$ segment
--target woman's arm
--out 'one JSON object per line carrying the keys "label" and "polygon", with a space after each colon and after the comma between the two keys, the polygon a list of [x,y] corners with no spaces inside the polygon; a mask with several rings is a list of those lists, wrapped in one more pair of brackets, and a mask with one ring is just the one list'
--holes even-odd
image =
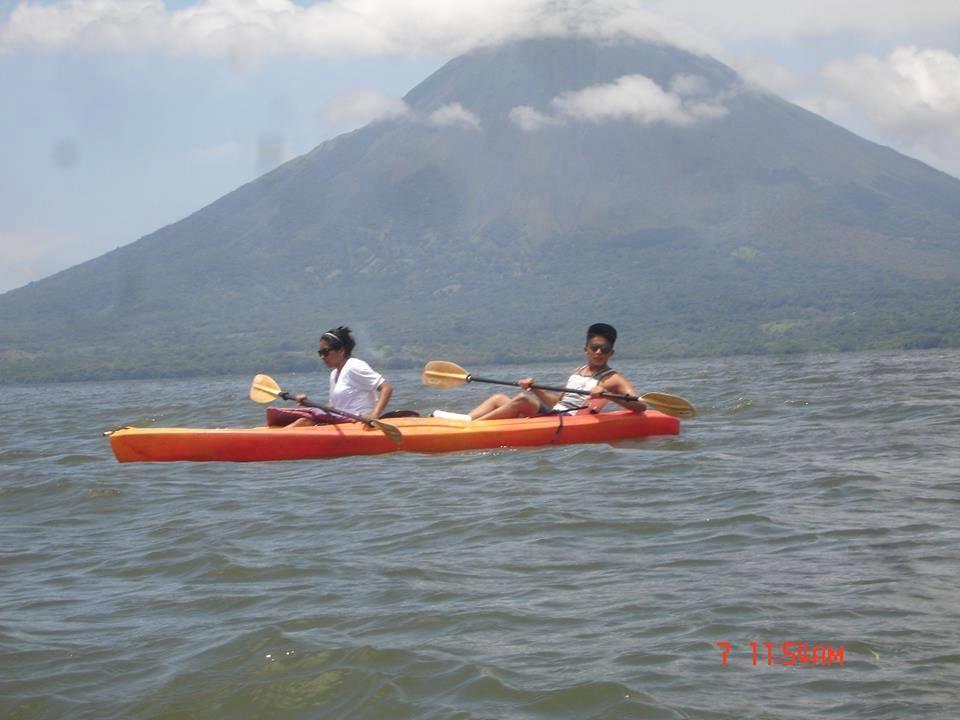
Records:
{"label": "woman's arm", "polygon": [[391,398],[393,389],[391,383],[385,379],[378,389],[378,399],[372,415],[373,418],[377,418],[381,417]]}

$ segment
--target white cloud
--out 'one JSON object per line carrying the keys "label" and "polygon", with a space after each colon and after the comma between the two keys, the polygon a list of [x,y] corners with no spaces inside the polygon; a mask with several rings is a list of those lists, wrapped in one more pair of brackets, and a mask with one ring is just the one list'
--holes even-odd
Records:
{"label": "white cloud", "polygon": [[827,85],[827,102],[848,107],[863,114],[873,124],[906,140],[935,137],[943,141],[960,142],[960,56],[944,50],[899,47],[884,59],[868,55],[860,55],[850,60],[836,61],[824,67],[822,74]]}
{"label": "white cloud", "polygon": [[769,37],[807,39],[842,33],[899,34],[906,32],[940,33],[952,38],[960,28],[960,3],[955,0],[789,0],[725,0],[721,3],[702,0],[422,0],[325,0],[304,4],[288,0],[203,0],[179,9],[168,9],[162,0],[21,0],[0,26],[0,51],[69,47],[88,50],[137,51],[156,48],[173,54],[194,53],[230,58],[239,62],[277,54],[299,54],[332,57],[459,54],[474,47],[512,39],[547,35],[609,37],[624,34],[649,40],[669,42],[694,51],[723,56],[723,48],[712,37]]}
{"label": "white cloud", "polygon": [[705,94],[709,89],[709,85],[704,77],[696,75],[691,75],[681,74],[673,77],[670,82],[670,90],[677,95],[682,96],[692,96]]}
{"label": "white cloud", "polygon": [[883,58],[862,54],[850,59],[831,62],[821,69],[824,88],[795,100],[798,104],[871,140],[894,147],[955,176],[960,176],[960,55],[943,50],[902,46]]}
{"label": "white cloud", "polygon": [[362,90],[339,95],[333,98],[321,112],[321,117],[335,126],[344,127],[357,127],[372,122],[404,116],[411,112],[409,106],[400,98],[386,95],[377,91]]}
{"label": "white cloud", "polygon": [[694,122],[706,121],[719,119],[727,115],[729,111],[718,98],[708,100],[684,103],[684,109]]}
{"label": "white cloud", "polygon": [[673,125],[686,125],[691,123],[691,119],[682,109],[682,100],[678,95],[666,92],[648,77],[641,75],[630,75],[621,77],[612,83],[592,86],[582,90],[563,93],[551,102],[561,115],[571,118],[596,122],[615,119],[630,119],[642,124],[661,122]]}
{"label": "white cloud", "polygon": [[458,103],[448,104],[424,116],[416,114],[403,99],[386,95],[375,91],[358,91],[337,96],[318,114],[318,118],[341,127],[358,127],[370,123],[394,118],[405,117],[418,122],[424,122],[439,127],[459,127],[469,129],[478,129],[482,126],[479,118]]}
{"label": "white cloud", "polygon": [[528,106],[519,106],[512,109],[509,114],[510,120],[524,130],[531,131],[547,126],[561,124],[560,120],[543,114]]}
{"label": "white cloud", "polygon": [[151,39],[152,31],[165,24],[163,0],[142,0],[138,2],[124,2],[117,0],[63,0],[59,3],[43,4],[32,2],[21,2],[12,11],[7,21],[0,29],[0,50],[21,47],[60,47],[69,46],[92,50],[104,45],[116,50],[131,50],[156,45]]}
{"label": "white cloud", "polygon": [[469,129],[480,129],[480,121],[475,115],[467,110],[459,103],[451,103],[440,108],[429,115],[428,122],[436,126],[443,127],[459,127]]}
{"label": "white cloud", "polygon": [[845,32],[858,32],[892,34],[917,31],[939,31],[946,25],[960,25],[960,3],[954,0],[836,0],[726,0],[715,2],[700,0],[652,0],[645,4],[648,9],[683,21],[705,33],[731,36],[812,37]]}
{"label": "white cloud", "polygon": [[766,58],[749,57],[735,60],[730,63],[747,83],[766,91],[778,94],[785,95],[795,92],[802,86],[803,80],[794,73],[781,65]]}
{"label": "white cloud", "polygon": [[554,115],[545,115],[527,106],[515,107],[510,114],[511,120],[524,130],[534,130],[549,124],[568,121],[582,121],[598,123],[615,120],[628,120],[644,125],[659,123],[682,127],[721,117],[728,112],[719,97],[705,97],[709,89],[706,79],[698,76],[680,75],[674,77],[671,83],[673,90],[667,91],[645,75],[624,75],[611,83],[599,84],[576,91],[565,92],[553,99],[550,104]]}
{"label": "white cloud", "polygon": [[116,51],[158,49],[174,54],[195,53],[243,60],[277,54],[302,54],[326,57],[458,54],[475,47],[523,37],[554,35],[604,37],[625,34],[647,39],[670,42],[686,48],[714,52],[720,48],[685,25],[642,9],[639,0],[596,0],[586,3],[575,0],[334,0],[303,5],[287,0],[204,0],[178,10],[168,10],[162,0],[63,0],[51,3],[22,0],[0,27],[0,50],[73,48]]}

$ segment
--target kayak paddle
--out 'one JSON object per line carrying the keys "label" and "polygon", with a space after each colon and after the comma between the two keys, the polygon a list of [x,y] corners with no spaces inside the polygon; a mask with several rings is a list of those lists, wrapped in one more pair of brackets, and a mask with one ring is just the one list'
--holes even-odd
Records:
{"label": "kayak paddle", "polygon": [[[254,377],[250,387],[249,395],[252,400],[259,403],[268,403],[275,399],[296,400],[292,395],[284,391],[280,387],[269,375],[259,374]],[[399,444],[403,439],[400,430],[395,426],[375,420],[368,419],[355,414],[328,406],[311,402],[304,399],[300,403],[307,406],[320,409],[328,413],[343,416],[365,424],[382,432],[392,441]]]}
{"label": "kayak paddle", "polygon": [[[460,386],[467,383],[476,382],[519,387],[519,383],[491,379],[474,376],[455,363],[444,361],[429,361],[424,369],[422,378],[423,384],[435,387],[447,388]],[[695,407],[688,401],[678,396],[660,392],[649,392],[640,396],[611,393],[602,393],[601,397],[631,401],[640,401],[665,414],[684,419],[696,417],[697,413]],[[530,387],[555,392],[567,392],[584,395],[591,395],[590,391],[563,387],[555,387],[535,384]]]}

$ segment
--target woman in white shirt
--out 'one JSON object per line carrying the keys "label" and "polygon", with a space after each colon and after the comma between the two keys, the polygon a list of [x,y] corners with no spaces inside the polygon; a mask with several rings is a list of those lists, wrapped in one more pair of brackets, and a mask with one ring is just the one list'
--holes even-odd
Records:
{"label": "woman in white shirt", "polygon": [[[329,385],[329,406],[371,419],[377,419],[382,415],[391,397],[393,389],[391,383],[364,361],[351,356],[356,344],[349,327],[341,326],[324,333],[320,338],[318,353],[326,366],[331,369]],[[287,427],[315,424],[312,419],[302,418]],[[317,413],[313,419],[324,422],[327,417]],[[302,402],[306,395],[298,395],[295,399]],[[330,417],[333,422],[343,419]]]}

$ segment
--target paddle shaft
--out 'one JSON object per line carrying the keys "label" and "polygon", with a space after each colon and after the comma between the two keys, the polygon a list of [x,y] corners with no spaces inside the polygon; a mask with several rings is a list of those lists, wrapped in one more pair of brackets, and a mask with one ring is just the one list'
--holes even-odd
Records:
{"label": "paddle shaft", "polygon": [[294,396],[287,392],[280,392],[279,397],[283,399],[297,402],[302,405],[319,409],[331,414],[340,415],[368,425],[370,427],[376,427],[377,421],[371,420],[355,414],[328,406],[308,401],[306,398],[299,400]]}
{"label": "paddle shaft", "polygon": [[[592,394],[591,391],[564,387],[560,387],[532,384],[529,388],[564,393],[571,393],[588,396]],[[467,382],[477,382],[517,387],[521,387],[518,382],[510,382],[479,377],[467,374],[466,379]],[[630,395],[604,392],[600,394],[601,397],[626,401],[636,401],[643,402],[642,398]]]}

